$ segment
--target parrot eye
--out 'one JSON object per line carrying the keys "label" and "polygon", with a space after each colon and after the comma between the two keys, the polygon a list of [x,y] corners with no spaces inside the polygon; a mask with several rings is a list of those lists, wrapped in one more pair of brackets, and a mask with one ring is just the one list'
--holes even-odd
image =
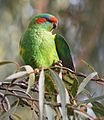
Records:
{"label": "parrot eye", "polygon": [[58,19],[56,17],[52,17],[49,19],[50,18],[46,18],[47,20],[48,21],[52,23],[58,23]]}
{"label": "parrot eye", "polygon": [[48,19],[42,18],[38,18],[36,21],[36,23],[41,24],[48,21],[46,20]]}
{"label": "parrot eye", "polygon": [[55,17],[51,17],[50,21],[54,23],[58,23],[58,19]]}

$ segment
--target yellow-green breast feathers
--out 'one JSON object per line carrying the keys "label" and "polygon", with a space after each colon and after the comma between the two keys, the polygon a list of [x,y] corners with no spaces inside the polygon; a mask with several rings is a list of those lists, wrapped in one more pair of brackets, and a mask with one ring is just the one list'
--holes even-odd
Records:
{"label": "yellow-green breast feathers", "polygon": [[51,32],[45,30],[41,28],[42,29],[37,29],[29,28],[25,33],[22,38],[20,44],[21,48],[20,46],[20,53],[24,60],[26,64],[30,64],[32,66],[36,68],[37,67],[50,67],[53,63],[58,61],[59,60],[55,45],[54,38]]}

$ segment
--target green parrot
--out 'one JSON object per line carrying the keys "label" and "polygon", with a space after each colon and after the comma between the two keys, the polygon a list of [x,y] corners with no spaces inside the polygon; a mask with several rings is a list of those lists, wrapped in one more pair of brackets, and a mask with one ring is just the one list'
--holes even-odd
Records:
{"label": "green parrot", "polygon": [[25,63],[30,65],[34,68],[38,68],[42,67],[47,68],[51,66],[55,63],[56,63],[60,60],[62,61],[62,65],[65,67],[69,68],[73,70],[75,70],[73,63],[72,57],[71,54],[70,48],[65,40],[62,36],[57,34],[53,34],[52,31],[57,27],[58,23],[58,19],[54,16],[50,14],[39,14],[32,18],[32,19],[27,29],[23,35],[20,41],[20,54],[22,57]]}
{"label": "green parrot", "polygon": [[[75,70],[71,54],[70,48],[66,41],[65,41],[64,37],[59,34],[53,34],[53,32],[52,31],[57,27],[58,23],[58,19],[54,16],[50,14],[39,14],[32,18],[32,19],[27,29],[23,35],[20,41],[20,54],[22,57],[25,63],[26,64],[30,65],[34,68],[39,68],[43,67],[44,68],[49,68],[56,63],[57,63],[61,60],[63,66],[70,69],[74,71]],[[70,90],[73,96],[77,95],[76,94],[78,83],[76,78],[75,75],[72,74],[66,70],[64,70],[63,73],[63,80],[68,91],[70,94]],[[45,88],[48,93],[56,93],[57,89],[56,84],[55,86],[55,81],[52,79],[49,71],[45,71]],[[38,74],[36,81],[38,81],[38,79],[39,75]],[[50,99],[55,99],[54,96]],[[49,99],[50,97],[52,95],[49,95]],[[47,98],[49,100],[47,95],[46,99]],[[58,73],[60,70],[59,68],[59,70]]]}

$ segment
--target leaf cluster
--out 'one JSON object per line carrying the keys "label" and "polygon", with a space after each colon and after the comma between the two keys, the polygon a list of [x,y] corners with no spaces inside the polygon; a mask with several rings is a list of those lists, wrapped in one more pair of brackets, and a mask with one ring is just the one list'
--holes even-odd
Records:
{"label": "leaf cluster", "polygon": [[[6,78],[0,82],[0,109],[1,113],[0,115],[0,119],[7,120],[7,119],[14,120],[23,120],[23,119],[16,111],[20,105],[21,106],[25,109],[25,105],[26,106],[30,108],[32,115],[30,119],[31,120],[37,119],[39,118],[41,120],[45,119],[52,120],[64,120],[73,119],[71,120],[88,119],[93,120],[102,118],[104,115],[104,105],[99,101],[104,98],[104,95],[96,97],[93,97],[90,92],[86,88],[87,84],[92,80],[96,82],[100,81],[100,82],[104,80],[99,78],[98,77],[98,72],[94,71],[88,75],[82,74],[83,73],[78,73],[67,68],[58,66],[53,66],[50,68],[45,69],[43,68],[37,69],[33,69],[30,65],[20,66],[18,63],[10,61],[2,61],[4,62],[0,62],[0,65],[11,64],[11,63],[15,65],[16,65],[16,72],[10,75]],[[79,83],[79,78],[81,77],[84,79]],[[10,97],[16,98],[11,102]]]}

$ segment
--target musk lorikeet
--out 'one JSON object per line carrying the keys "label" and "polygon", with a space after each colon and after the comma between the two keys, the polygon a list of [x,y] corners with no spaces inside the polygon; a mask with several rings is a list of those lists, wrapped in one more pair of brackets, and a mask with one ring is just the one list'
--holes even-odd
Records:
{"label": "musk lorikeet", "polygon": [[50,14],[39,14],[32,18],[32,19],[27,29],[23,35],[20,41],[20,54],[22,57],[25,63],[30,65],[34,68],[45,67],[45,68],[49,67],[53,65],[53,63],[58,62],[60,59],[62,62],[63,66],[67,67],[73,70],[74,70],[74,67],[70,50],[70,48],[63,37],[60,35],[56,35],[58,34],[53,35],[52,32],[57,26],[58,22],[58,19],[54,16]]}
{"label": "musk lorikeet", "polygon": [[[65,67],[69,68],[74,71],[75,69],[74,67],[72,58],[70,48],[65,40],[61,35],[57,34],[53,34],[52,31],[56,28],[58,24],[58,20],[55,16],[48,14],[39,14],[32,18],[32,19],[27,29],[23,35],[20,41],[20,54],[22,57],[25,63],[26,64],[30,65],[34,68],[41,68],[39,67],[48,68],[52,66],[52,65],[56,63],[60,60],[62,61],[62,65]],[[63,79],[65,86],[69,93],[70,93],[74,96],[76,95],[78,86],[78,82],[76,76],[68,71],[67,70],[63,70]],[[45,88],[48,93],[56,93],[57,89],[55,82],[52,78],[49,71],[46,71],[45,74]],[[51,98],[54,99],[54,97]],[[37,79],[38,81],[38,78]],[[50,95],[49,96],[50,98]],[[47,98],[48,100],[48,97]]]}

